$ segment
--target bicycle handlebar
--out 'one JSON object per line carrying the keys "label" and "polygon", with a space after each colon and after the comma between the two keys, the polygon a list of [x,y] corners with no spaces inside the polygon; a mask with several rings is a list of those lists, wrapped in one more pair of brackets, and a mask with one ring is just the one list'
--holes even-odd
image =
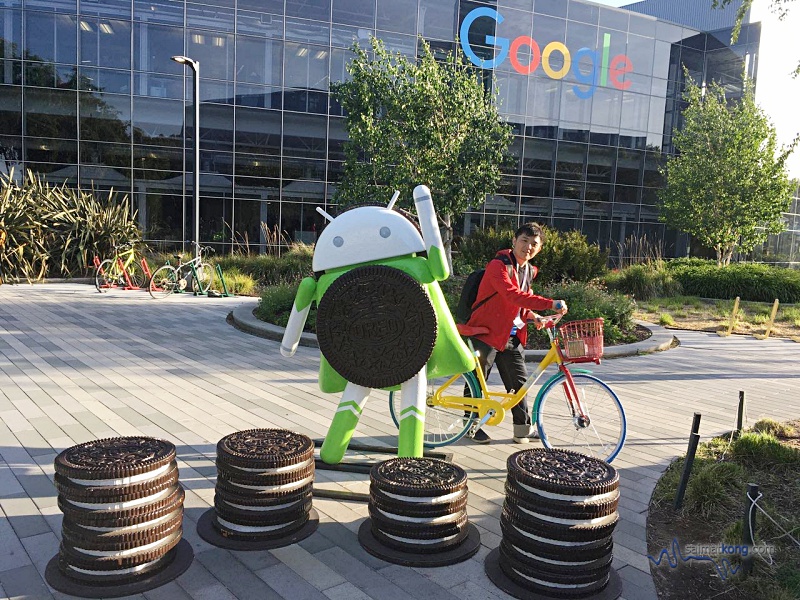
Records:
{"label": "bicycle handlebar", "polygon": [[551,315],[539,317],[538,319],[533,319],[538,329],[544,328],[549,329],[554,328],[557,323],[565,316],[561,313],[557,313]]}

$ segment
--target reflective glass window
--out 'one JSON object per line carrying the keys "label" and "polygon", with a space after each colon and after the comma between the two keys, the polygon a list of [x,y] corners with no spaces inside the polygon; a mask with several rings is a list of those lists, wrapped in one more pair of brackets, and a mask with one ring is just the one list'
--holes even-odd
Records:
{"label": "reflective glass window", "polygon": [[664,160],[660,154],[652,152],[647,152],[645,159],[643,186],[657,188],[664,186],[663,176],[661,175],[660,170],[664,165]]}
{"label": "reflective glass window", "polygon": [[200,72],[202,77],[216,79],[232,81],[235,73],[234,54],[234,36],[229,34],[190,29],[186,29],[186,41],[187,55],[200,62]]}
{"label": "reflective glass window", "polygon": [[661,133],[664,127],[665,117],[666,100],[664,97],[654,96],[650,96],[650,102],[648,124],[648,131],[651,132]]}
{"label": "reflective glass window", "polygon": [[417,40],[414,36],[385,32],[377,31],[377,37],[383,41],[387,50],[391,52],[398,52],[413,60],[416,56]]}
{"label": "reflective glass window", "polygon": [[496,73],[496,82],[498,93],[498,104],[500,112],[505,115],[511,114],[516,115],[524,115],[526,110],[527,97],[528,77],[514,73]]}
{"label": "reflective glass window", "polygon": [[551,177],[553,173],[553,161],[555,146],[556,142],[536,139],[537,140],[526,139],[524,146],[522,161],[522,174],[526,176],[543,177]]}
{"label": "reflective glass window", "polygon": [[344,144],[348,139],[345,127],[345,123],[344,119],[338,118],[330,118],[329,122],[328,141],[328,160],[344,160]]}
{"label": "reflective glass window", "polygon": [[[627,221],[638,221],[639,204],[628,204],[615,201],[612,207],[612,218],[616,220]],[[630,234],[634,234],[634,231],[630,231]]]}
{"label": "reflective glass window", "polygon": [[133,77],[134,83],[134,93],[138,95],[149,96],[157,98],[164,98],[181,99],[184,95],[184,75],[162,75],[154,73],[140,72],[136,72]]}
{"label": "reflective glass window", "polygon": [[566,37],[566,45],[573,53],[582,48],[587,47],[593,51],[598,45],[597,41],[598,33],[597,25],[591,25],[584,23],[570,21],[567,22]]}
{"label": "reflective glass window", "polygon": [[614,163],[616,155],[616,149],[604,146],[590,145],[589,149],[587,167],[587,180],[594,182],[611,183],[613,179],[614,169]]}
{"label": "reflective glass window", "polygon": [[329,44],[331,32],[329,23],[325,22],[312,21],[307,19],[289,18],[287,16],[285,26],[285,37],[287,41],[310,42],[324,44]]}
{"label": "reflective glass window", "polygon": [[130,137],[129,124],[131,120],[130,96],[93,92],[79,92],[80,139],[110,142],[128,141]]}
{"label": "reflective glass window", "polygon": [[628,150],[620,148],[618,152],[617,162],[616,179],[617,184],[636,186],[641,185],[641,180],[643,165],[644,153],[633,150]]}
{"label": "reflective glass window", "polygon": [[444,40],[449,41],[455,39],[456,29],[457,0],[420,0],[418,23],[419,29],[419,34],[428,39]]}
{"label": "reflective glass window", "polygon": [[144,23],[135,23],[134,28],[134,69],[142,71],[173,74],[181,73],[185,67],[178,64],[171,60],[172,56],[184,54],[184,38],[182,30],[174,27]]}
{"label": "reflective glass window", "polygon": [[331,4],[331,0],[286,0],[286,4],[285,8],[287,16],[294,16],[308,18],[327,22],[330,18]]}
{"label": "reflective glass window", "polygon": [[557,146],[556,155],[556,169],[555,174],[557,178],[566,179],[585,179],[584,168],[588,146],[585,144],[566,142],[559,142]]}
{"label": "reflective glass window", "polygon": [[656,40],[654,48],[654,53],[651,72],[654,77],[658,77],[666,80],[669,76],[670,57],[671,51],[671,45],[665,42]]}
{"label": "reflective glass window", "polygon": [[147,22],[173,25],[182,27],[184,23],[184,0],[134,0],[134,20]]}
{"label": "reflective glass window", "polygon": [[[234,107],[229,105],[202,103],[200,107],[200,139],[201,149],[207,149],[227,151],[233,151],[234,113]],[[222,172],[231,172],[231,168]]]}
{"label": "reflective glass window", "polygon": [[551,187],[552,185],[552,179],[523,177],[521,183],[521,194],[524,196],[532,196],[547,197],[552,195]]}
{"label": "reflective glass window", "polygon": [[0,60],[4,58],[20,58],[22,54],[21,17],[21,11],[5,9],[0,8]]}
{"label": "reflective glass window", "polygon": [[536,0],[534,4],[534,12],[540,14],[561,17],[566,17],[567,13],[568,3],[563,0]]}
{"label": "reflective glass window", "polygon": [[165,178],[171,178],[176,177],[180,185],[180,178],[175,171],[179,171],[183,169],[184,163],[184,151],[182,145],[166,146],[153,146],[133,145],[133,163],[136,169],[159,170],[165,172]]}
{"label": "reflective glass window", "polygon": [[130,71],[126,71],[80,67],[79,72],[79,88],[86,91],[97,91],[121,94],[129,94],[131,90],[131,75]]}
{"label": "reflective glass window", "polygon": [[190,122],[193,117],[193,112],[191,108],[184,105],[183,101],[133,96],[132,121],[134,142],[138,144],[165,145],[169,146],[182,145],[183,141],[184,121],[184,115]]}
{"label": "reflective glass window", "polygon": [[[284,157],[282,161],[282,177],[285,179],[319,181],[325,181],[325,161],[301,158]],[[286,190],[284,190],[284,199],[286,199]]]}
{"label": "reflective glass window", "polygon": [[583,124],[589,125],[591,121],[593,98],[581,98],[576,95],[573,89],[573,85],[564,82],[561,92],[560,120]]}
{"label": "reflective glass window", "polygon": [[628,11],[622,10],[616,10],[610,7],[600,6],[599,23],[601,29],[612,29],[620,31],[627,31],[628,27]]}
{"label": "reflective glass window", "polygon": [[581,2],[568,2],[568,19],[575,21],[592,24],[597,24],[599,16],[599,6],[595,4],[585,4]]}
{"label": "reflective glass window", "polygon": [[30,136],[72,139],[77,139],[77,94],[74,90],[62,89],[35,89],[26,89],[25,97],[26,105],[24,117],[26,122],[26,134]]}
{"label": "reflective glass window", "polygon": [[622,106],[623,93],[613,88],[604,88],[598,87],[595,91],[592,101],[591,123],[593,132],[603,132],[616,133],[619,129]]}
{"label": "reflective glass window", "polygon": [[561,95],[561,81],[540,77],[529,77],[528,82],[529,87],[528,96],[532,101],[527,104],[526,112],[530,116],[543,118],[553,121],[557,121],[560,113]]}
{"label": "reflective glass window", "polygon": [[25,0],[26,9],[49,11],[53,11],[61,13],[69,13],[73,14],[77,13],[77,4],[76,0]]}
{"label": "reflective glass window", "polygon": [[24,64],[24,80],[26,86],[44,87],[68,88],[73,89],[78,86],[76,81],[77,69],[75,66],[60,65],[53,65],[52,63],[32,62],[28,62]]}
{"label": "reflective glass window", "polygon": [[[234,169],[236,176],[237,185],[244,185],[258,189],[269,188],[276,188],[276,195],[279,183],[281,160],[276,157],[270,157],[259,154],[249,154],[241,152],[236,152],[234,159]],[[247,194],[246,190],[243,194]]]}
{"label": "reflective glass window", "polygon": [[[206,102],[220,104],[235,104],[234,83],[230,81],[212,80],[201,76],[200,85],[200,96],[201,102]],[[191,72],[187,69],[185,76],[185,94],[184,99],[188,102],[192,103],[194,91]]]}
{"label": "reflective glass window", "polygon": [[116,169],[100,169],[96,168],[82,169],[81,178],[85,175],[97,185],[109,185],[118,187],[121,183],[129,185],[131,157],[131,144],[111,143],[106,143],[95,141],[83,141],[80,145],[80,164],[105,165]]}
{"label": "reflective glass window", "polygon": [[[496,32],[496,36],[505,38],[509,40],[513,40],[520,36],[531,36],[532,32],[532,18],[531,14],[520,11],[512,10],[506,10],[502,13],[505,18],[503,22],[497,25]],[[530,65],[532,58],[532,53],[531,49],[526,43],[518,48],[516,57],[520,64],[525,65]],[[510,60],[507,59],[499,65],[499,69],[511,71],[513,67]]]}
{"label": "reflective glass window", "polygon": [[[21,88],[2,85],[0,88],[0,134],[11,136],[18,136],[22,134]],[[32,93],[27,90],[26,94]]]}
{"label": "reflective glass window", "polygon": [[331,83],[337,82],[348,81],[350,76],[346,68],[350,61],[354,58],[354,54],[348,50],[334,48],[331,50],[330,73],[330,79]]}
{"label": "reflective glass window", "polygon": [[634,72],[641,73],[651,73],[652,69],[655,43],[653,38],[644,37],[631,34],[628,37],[627,55],[630,57]]}
{"label": "reflective glass window", "polygon": [[[542,53],[546,47],[551,41],[565,42],[566,38],[566,20],[538,15],[534,15],[533,20],[533,37],[537,43]],[[557,57],[561,59],[560,53],[555,53],[554,59]],[[552,68],[556,69],[560,67],[554,64]],[[537,72],[541,72],[541,66]]]}
{"label": "reflective glass window", "polygon": [[261,37],[282,38],[284,31],[284,16],[261,13],[239,10],[237,13],[237,34],[253,34]]}
{"label": "reflective glass window", "polygon": [[73,64],[77,64],[77,18],[70,15],[29,11],[25,13],[26,27],[26,36],[25,46],[28,53],[27,59]]}
{"label": "reflective glass window", "polygon": [[416,31],[418,9],[418,0],[377,0],[376,27],[383,30],[400,32],[414,35]]}
{"label": "reflective glass window", "polygon": [[348,24],[373,28],[375,20],[375,4],[376,0],[333,0],[332,9],[332,21],[336,23]]}
{"label": "reflective glass window", "polygon": [[188,27],[206,29],[220,31],[233,32],[235,28],[234,8],[227,8],[187,2],[186,7],[186,22]]}
{"label": "reflective glass window", "polygon": [[80,5],[80,14],[85,15],[102,16],[120,19],[131,19],[131,0],[81,0]]}
{"label": "reflective glass window", "polygon": [[623,92],[622,97],[621,129],[625,129],[637,131],[646,131],[648,126],[648,119],[650,103],[650,95],[636,94],[628,92]]}
{"label": "reflective glass window", "polygon": [[323,116],[285,113],[283,125],[283,151],[284,155],[313,158],[325,158],[327,142],[327,117]]}
{"label": "reflective glass window", "polygon": [[[46,167],[44,172],[55,172],[60,171],[57,176],[61,177],[60,183],[65,180],[77,184],[78,145],[76,140],[39,138],[27,136],[24,140],[24,154],[26,167],[39,171],[36,167],[30,164],[33,160],[37,163],[62,163],[57,166]],[[67,164],[68,168],[63,168],[63,164]]]}
{"label": "reflective glass window", "polygon": [[656,21],[656,31],[655,35],[656,39],[670,44],[679,42],[683,36],[682,28],[678,25],[665,21]]}
{"label": "reflective glass window", "polygon": [[304,44],[286,43],[285,50],[285,64],[284,71],[286,75],[285,86],[289,88],[307,88],[328,91],[328,80],[330,52],[327,47],[315,46]]}
{"label": "reflective glass window", "polygon": [[590,218],[597,218],[610,216],[610,207],[611,185],[587,182],[585,191],[584,216]]}
{"label": "reflective glass window", "polygon": [[79,21],[80,41],[80,64],[85,65],[126,69],[131,69],[131,55],[130,51],[131,37],[131,22],[117,20],[88,17],[81,17]]}
{"label": "reflective glass window", "polygon": [[237,6],[239,10],[245,10],[262,11],[275,14],[283,14],[284,10],[284,0],[237,0]]}
{"label": "reflective glass window", "polygon": [[373,31],[349,25],[337,24],[333,24],[331,28],[331,46],[349,49],[356,41],[363,47],[369,46],[369,37]]}
{"label": "reflective glass window", "polygon": [[657,20],[653,17],[631,13],[629,16],[629,33],[647,37],[654,37],[656,32],[656,26]]}
{"label": "reflective glass window", "polygon": [[640,188],[621,185],[616,185],[614,189],[615,198],[615,202],[635,204],[639,202],[639,196]]}
{"label": "reflective glass window", "polygon": [[560,180],[556,179],[554,183],[554,190],[553,195],[557,198],[562,198],[580,200],[582,197],[584,186],[584,182],[575,180]]}
{"label": "reflective glass window", "polygon": [[237,72],[237,81],[253,84],[262,84],[280,86],[282,82],[283,44],[279,41],[239,35],[236,40]]}
{"label": "reflective glass window", "polygon": [[236,83],[235,105],[240,106],[281,109],[283,105],[282,100],[283,93],[281,88],[269,86],[261,86],[244,83]]}

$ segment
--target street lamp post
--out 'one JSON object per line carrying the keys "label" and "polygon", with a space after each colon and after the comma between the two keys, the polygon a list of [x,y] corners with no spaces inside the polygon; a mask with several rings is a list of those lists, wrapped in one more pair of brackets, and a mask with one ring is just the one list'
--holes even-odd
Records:
{"label": "street lamp post", "polygon": [[187,65],[191,67],[193,75],[194,131],[194,161],[193,178],[194,218],[194,230],[195,256],[199,258],[200,254],[200,228],[199,224],[200,220],[200,134],[199,126],[200,106],[199,83],[199,62],[188,57],[179,55],[171,57],[173,61],[183,65]]}

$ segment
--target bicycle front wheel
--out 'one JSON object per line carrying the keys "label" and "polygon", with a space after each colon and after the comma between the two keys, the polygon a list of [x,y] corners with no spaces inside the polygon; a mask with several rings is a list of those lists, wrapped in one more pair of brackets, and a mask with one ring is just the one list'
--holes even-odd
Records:
{"label": "bicycle front wheel", "polygon": [[213,268],[209,263],[203,262],[196,270],[196,278],[193,278],[192,285],[193,292],[207,293],[211,286],[213,281]]}
{"label": "bicycle front wheel", "polygon": [[175,291],[178,285],[178,274],[176,269],[169,265],[164,265],[155,271],[148,284],[148,290],[151,296],[157,299],[166,297]]}
{"label": "bicycle front wheel", "polygon": [[[463,437],[469,430],[475,417],[473,413],[465,413],[465,410],[433,405],[434,394],[449,378],[428,379],[426,395],[426,410],[423,442],[425,447],[434,448],[454,443]],[[482,397],[478,380],[474,373],[470,372],[459,376],[442,392],[441,396],[461,399],[467,396],[474,398]],[[401,391],[394,391],[389,393],[389,404],[391,416],[395,425],[399,428],[399,417],[401,409]]]}
{"label": "bicycle front wheel", "polygon": [[115,261],[109,259],[105,259],[100,264],[96,271],[95,278],[95,286],[98,291],[102,293],[107,292],[109,288],[116,287],[119,278],[118,267]]}
{"label": "bicycle front wheel", "polygon": [[622,448],[626,437],[626,419],[621,402],[609,386],[594,376],[578,373],[572,374],[576,392],[587,418],[581,418],[576,407],[574,411],[568,396],[566,377],[563,373],[548,383],[540,393],[535,406],[536,422],[542,442],[546,448],[556,448],[577,451],[610,462],[616,457]]}

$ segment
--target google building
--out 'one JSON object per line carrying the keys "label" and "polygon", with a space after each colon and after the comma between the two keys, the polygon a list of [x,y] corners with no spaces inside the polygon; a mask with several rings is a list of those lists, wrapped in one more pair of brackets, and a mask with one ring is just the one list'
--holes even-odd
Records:
{"label": "google building", "polygon": [[[374,34],[392,50],[414,57],[421,35],[438,54],[460,49],[498,92],[500,112],[514,130],[511,152],[518,160],[504,171],[499,190],[456,219],[456,233],[466,234],[478,227],[511,227],[531,218],[562,230],[578,229],[614,253],[618,243],[632,236],[662,241],[666,256],[685,255],[691,240],[659,222],[658,191],[664,184],[660,169],[673,149],[672,132],[681,120],[684,67],[695,81],[719,81],[732,99],[742,94],[744,73],[755,81],[757,97],[787,142],[800,130],[799,118],[784,106],[796,57],[777,41],[797,29],[761,9],[769,0],[757,0],[735,44],[730,43],[738,2],[723,10],[711,10],[711,0],[643,0],[619,9],[580,0],[117,0],[0,0],[0,173],[31,168],[52,182],[129,194],[147,241],[165,248],[193,236],[194,92],[191,70],[170,58],[183,55],[199,63],[200,238],[223,251],[248,244],[254,251],[276,242],[270,232],[285,232],[287,240],[313,242],[325,224],[315,207],[336,214],[335,188],[342,175],[346,132],[341,108],[328,92],[330,84],[344,79],[354,40],[365,45]],[[771,239],[759,253],[789,262],[800,261],[800,213],[797,197],[786,216],[788,231]]]}

